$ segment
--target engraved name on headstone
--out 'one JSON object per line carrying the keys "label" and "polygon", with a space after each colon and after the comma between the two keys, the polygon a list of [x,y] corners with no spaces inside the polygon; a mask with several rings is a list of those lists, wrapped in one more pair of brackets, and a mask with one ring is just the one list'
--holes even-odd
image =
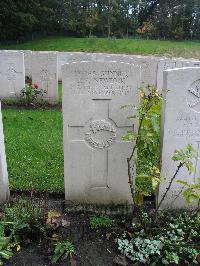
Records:
{"label": "engraved name on headstone", "polygon": [[141,86],[145,86],[149,85],[156,86],[157,82],[157,73],[158,63],[161,59],[159,57],[147,56],[128,55],[118,54],[97,54],[97,61],[108,62],[112,61],[116,61],[116,63],[123,62],[133,64],[140,67],[141,69]]}
{"label": "engraved name on headstone", "polygon": [[127,166],[126,159],[131,147],[130,143],[122,141],[121,137],[125,134],[127,130],[132,128],[134,122],[134,128],[137,129],[137,121],[131,121],[127,117],[130,111],[126,111],[120,110],[120,106],[124,104],[130,103],[138,104],[138,95],[137,91],[140,86],[140,69],[132,65],[123,63],[85,62],[77,62],[62,66],[63,84],[63,107],[64,129],[65,180],[65,186],[66,200],[83,203],[120,203],[131,202],[131,197],[127,174]]}
{"label": "engraved name on headstone", "polygon": [[96,61],[96,54],[94,53],[75,52],[72,53],[68,52],[59,52],[58,55],[58,79],[61,80],[62,80],[61,67],[63,65],[67,63],[77,62],[82,61]]}

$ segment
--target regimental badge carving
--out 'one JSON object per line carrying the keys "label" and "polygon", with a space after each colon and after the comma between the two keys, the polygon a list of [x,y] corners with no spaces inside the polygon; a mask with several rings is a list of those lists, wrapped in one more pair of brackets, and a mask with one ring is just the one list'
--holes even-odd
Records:
{"label": "regimental badge carving", "polygon": [[189,107],[196,112],[200,113],[200,80],[198,80],[194,82],[188,90],[187,101]]}
{"label": "regimental badge carving", "polygon": [[89,125],[86,126],[85,139],[85,140],[92,148],[99,149],[106,149],[110,147],[112,143],[116,140],[116,129],[115,127],[110,121],[106,120],[92,120],[94,121],[90,121]]}

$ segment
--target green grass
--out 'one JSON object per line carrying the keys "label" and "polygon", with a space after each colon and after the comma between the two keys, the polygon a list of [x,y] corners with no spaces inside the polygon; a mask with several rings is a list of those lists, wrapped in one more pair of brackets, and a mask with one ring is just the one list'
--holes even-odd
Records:
{"label": "green grass", "polygon": [[192,57],[195,58],[200,58],[200,41],[165,41],[153,40],[131,39],[117,39],[95,38],[80,38],[58,37],[49,37],[37,40],[15,45],[1,45],[0,49],[20,49],[41,50],[74,51],[97,52],[126,53],[127,54],[153,54],[179,57],[180,56],[188,58]]}
{"label": "green grass", "polygon": [[[64,170],[63,147],[62,110],[45,110],[37,109],[33,110],[21,109],[3,109],[3,118],[5,137],[6,152],[10,184],[11,189],[26,191],[35,191],[64,192]],[[148,172],[149,163],[158,164],[160,155],[158,150],[153,158],[147,158],[148,156],[144,155],[144,149],[139,149],[138,153],[139,163],[137,168],[139,172],[138,175]],[[137,187],[143,188],[151,193],[152,188],[151,179],[148,177],[137,178],[136,181]],[[62,87],[61,84],[59,84],[59,90],[61,94]],[[158,141],[156,137],[154,141]]]}
{"label": "green grass", "polygon": [[[3,119],[5,138],[6,151],[10,185],[11,189],[23,191],[44,191],[60,193],[60,192],[64,192],[64,169],[63,146],[62,114],[61,110],[42,110],[38,109],[34,110],[20,109],[3,109]],[[136,181],[137,186],[142,187],[151,192],[152,186],[151,182],[149,178],[141,178]],[[139,171],[143,173],[145,171],[146,159],[141,152],[137,152],[141,161],[140,164]],[[152,162],[156,164],[157,160]]]}
{"label": "green grass", "polygon": [[100,216],[94,215],[90,217],[90,225],[92,229],[107,228],[112,228],[114,223],[114,220],[108,216],[102,216],[102,215]]}
{"label": "green grass", "polygon": [[64,192],[63,147],[62,115],[60,110],[21,110],[7,109],[3,111],[3,117],[5,137],[5,141],[10,185],[11,189],[24,190],[31,190],[55,192]]}
{"label": "green grass", "polygon": [[62,102],[62,82],[59,82],[58,85],[58,92],[59,102]]}

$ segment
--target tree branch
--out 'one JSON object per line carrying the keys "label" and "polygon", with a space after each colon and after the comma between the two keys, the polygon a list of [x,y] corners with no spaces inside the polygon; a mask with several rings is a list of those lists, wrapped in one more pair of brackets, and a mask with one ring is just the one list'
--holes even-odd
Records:
{"label": "tree branch", "polygon": [[171,179],[169,184],[167,188],[166,189],[165,193],[163,195],[161,200],[156,208],[155,213],[155,219],[156,219],[159,208],[160,210],[161,204],[162,204],[164,200],[172,185],[172,184],[180,170],[184,165],[184,162],[180,162],[178,166],[176,171]]}

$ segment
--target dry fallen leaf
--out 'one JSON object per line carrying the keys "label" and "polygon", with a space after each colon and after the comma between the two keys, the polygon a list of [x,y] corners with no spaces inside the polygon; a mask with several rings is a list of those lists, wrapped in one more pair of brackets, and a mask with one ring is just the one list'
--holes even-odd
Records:
{"label": "dry fallen leaf", "polygon": [[66,228],[70,226],[70,221],[66,219],[68,218],[64,216],[66,215],[62,215],[60,212],[56,211],[51,211],[48,213],[48,217],[46,223],[52,227],[52,228],[57,229],[58,227],[62,227]]}

